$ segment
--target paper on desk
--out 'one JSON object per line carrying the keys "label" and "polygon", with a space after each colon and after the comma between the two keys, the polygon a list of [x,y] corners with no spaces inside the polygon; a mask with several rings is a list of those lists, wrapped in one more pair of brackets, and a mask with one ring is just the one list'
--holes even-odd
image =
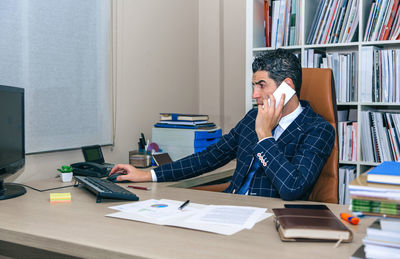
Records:
{"label": "paper on desk", "polygon": [[[273,214],[265,213],[266,209],[252,207],[232,206],[218,206],[214,205],[210,206],[195,203],[191,203],[181,211],[177,209],[183,202],[163,199],[164,200],[151,200],[110,207],[112,209],[120,210],[120,212],[113,213],[105,216],[145,222],[161,225],[167,225],[193,229],[227,235],[232,235],[246,228],[250,229],[256,223],[267,218]],[[165,210],[163,213],[144,211],[141,209],[150,207],[155,204],[164,204],[176,209],[169,211]],[[228,219],[235,210],[243,215],[234,219]],[[164,208],[156,208],[161,210]]]}
{"label": "paper on desk", "polygon": [[263,208],[250,207],[240,206],[225,206],[209,205],[198,213],[197,213],[192,217],[187,220],[193,223],[204,223],[221,224],[226,225],[231,227],[238,226],[244,228],[250,229],[258,222],[257,220],[265,213],[267,209]]}
{"label": "paper on desk", "polygon": [[178,209],[183,202],[171,200],[162,199],[162,200],[149,199],[144,201],[125,204],[123,205],[108,207],[111,209],[119,210],[119,211],[127,213],[136,214],[141,217],[147,218],[151,220],[164,221],[170,218],[178,218],[185,217],[189,215],[193,215],[206,206],[204,205],[191,203],[182,210]]}

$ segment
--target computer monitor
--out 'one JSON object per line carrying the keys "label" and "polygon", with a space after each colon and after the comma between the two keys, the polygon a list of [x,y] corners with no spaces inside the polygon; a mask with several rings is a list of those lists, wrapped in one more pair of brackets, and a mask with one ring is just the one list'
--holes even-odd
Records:
{"label": "computer monitor", "polygon": [[8,199],[22,195],[26,193],[26,191],[24,187],[17,185],[8,183],[4,183],[4,179],[12,174],[16,173],[19,169],[23,167],[25,163],[25,140],[24,117],[24,89],[20,88],[0,85],[0,200]]}

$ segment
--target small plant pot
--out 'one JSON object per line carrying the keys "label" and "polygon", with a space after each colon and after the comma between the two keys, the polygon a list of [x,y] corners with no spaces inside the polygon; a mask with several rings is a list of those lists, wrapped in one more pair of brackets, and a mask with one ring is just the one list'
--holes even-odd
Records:
{"label": "small plant pot", "polygon": [[61,177],[62,182],[70,182],[72,181],[73,173],[74,172],[70,172],[68,173],[61,173],[60,177]]}

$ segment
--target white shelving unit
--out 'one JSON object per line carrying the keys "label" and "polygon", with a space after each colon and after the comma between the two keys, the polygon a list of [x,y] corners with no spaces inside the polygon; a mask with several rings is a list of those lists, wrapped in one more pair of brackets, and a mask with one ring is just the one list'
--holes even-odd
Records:
{"label": "white shelving unit", "polygon": [[[372,0],[360,0],[360,10],[358,29],[358,35],[356,31],[357,40],[353,42],[340,44],[328,44],[306,45],[305,41],[311,28],[312,23],[320,0],[302,0],[301,5],[300,19],[301,25],[300,45],[295,46],[281,47],[282,48],[293,50],[294,53],[303,53],[308,49],[316,49],[326,51],[335,52],[356,51],[360,54],[362,46],[378,46],[384,49],[400,49],[400,40],[363,42],[364,31],[368,18]],[[251,89],[251,85],[252,71],[251,66],[254,56],[258,53],[274,49],[264,47],[264,0],[246,0],[246,80],[247,84],[246,89],[246,112],[252,108]],[[361,111],[367,110],[373,108],[381,110],[391,110],[400,111],[400,103],[386,103],[358,102],[338,103],[338,107],[347,107],[357,109],[357,118],[359,123],[357,145],[357,153],[358,161],[353,162],[347,161],[339,161],[340,165],[355,165],[357,170],[357,174],[363,173],[372,166],[375,166],[379,163],[364,161],[362,160],[360,140],[362,123],[361,119]],[[358,97],[361,96],[361,86],[357,85]],[[358,55],[358,64],[362,63],[360,55]],[[359,68],[358,70],[358,79],[362,76]]]}

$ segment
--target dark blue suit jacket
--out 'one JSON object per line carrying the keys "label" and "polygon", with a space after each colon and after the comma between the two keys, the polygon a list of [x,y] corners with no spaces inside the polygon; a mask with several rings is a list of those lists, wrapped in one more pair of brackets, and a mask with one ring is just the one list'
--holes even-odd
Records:
{"label": "dark blue suit jacket", "polygon": [[238,191],[254,159],[259,159],[261,166],[252,179],[249,190],[249,195],[254,195],[272,197],[280,197],[285,200],[307,199],[317,179],[324,164],[331,152],[335,137],[334,129],[326,120],[312,110],[308,102],[301,100],[301,104],[304,109],[282,134],[279,139],[269,138],[258,143],[258,139],[255,129],[255,121],[257,114],[257,109],[250,110],[242,120],[227,134],[222,137],[219,142],[210,146],[204,151],[191,155],[169,164],[154,168],[158,181],[174,181],[196,176],[223,166],[233,159],[237,159],[235,171],[230,185],[224,192],[234,193]]}

